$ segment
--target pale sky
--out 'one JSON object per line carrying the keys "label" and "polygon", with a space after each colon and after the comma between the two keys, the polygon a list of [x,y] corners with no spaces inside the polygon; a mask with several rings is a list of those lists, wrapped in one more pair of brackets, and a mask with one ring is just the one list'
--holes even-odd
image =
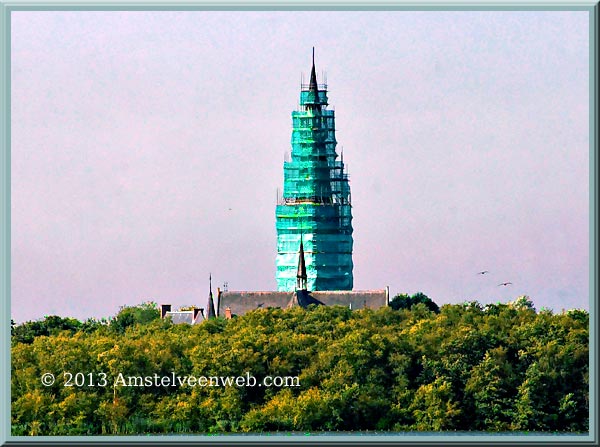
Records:
{"label": "pale sky", "polygon": [[423,292],[440,305],[465,301],[506,302],[526,293],[538,309],[589,308],[589,21],[588,12],[313,12],[197,12],[12,12],[12,318],[19,322],[54,314],[79,318],[114,316],[121,305],[134,305],[145,301],[206,306],[209,271],[215,288],[228,281],[229,290],[275,290],[275,191],[283,185],[283,154],[290,149],[291,112],[297,107],[301,75],[308,76],[314,45],[319,83],[327,75],[330,105],[336,110],[337,141],[349,169],[353,202],[355,290],[390,288],[391,294]]}

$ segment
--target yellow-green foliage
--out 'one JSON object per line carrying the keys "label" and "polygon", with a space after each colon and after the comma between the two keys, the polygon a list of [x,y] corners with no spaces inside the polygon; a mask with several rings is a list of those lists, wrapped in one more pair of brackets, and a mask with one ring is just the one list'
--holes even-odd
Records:
{"label": "yellow-green foliage", "polygon": [[[351,310],[341,307],[259,309],[232,320],[215,319],[196,326],[176,325],[161,319],[151,304],[125,309],[110,321],[79,321],[56,318],[13,327],[12,362],[12,430],[14,435],[57,435],[295,431],[377,430],[400,431],[546,431],[584,432],[588,430],[588,313],[581,310],[558,314],[524,305],[483,305],[473,302],[442,306],[436,314],[420,303],[408,309]],[[260,381],[266,376],[299,376],[300,387],[111,387],[119,372],[126,376],[170,376],[172,372],[179,376],[240,376],[248,372]],[[95,381],[104,373],[110,386],[65,387],[62,372],[92,374]],[[55,385],[42,386],[41,374],[49,372],[57,377]]]}

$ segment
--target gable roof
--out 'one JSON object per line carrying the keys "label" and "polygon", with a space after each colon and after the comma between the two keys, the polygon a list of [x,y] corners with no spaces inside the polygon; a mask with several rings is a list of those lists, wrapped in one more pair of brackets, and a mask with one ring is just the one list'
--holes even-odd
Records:
{"label": "gable roof", "polygon": [[357,310],[365,307],[375,309],[389,305],[389,293],[387,288],[378,290],[352,291],[318,291],[314,292],[304,291],[293,292],[257,291],[220,291],[219,309],[230,308],[233,315],[242,315],[254,309],[271,307],[286,308],[298,305],[305,307],[311,304],[336,305],[342,305]]}

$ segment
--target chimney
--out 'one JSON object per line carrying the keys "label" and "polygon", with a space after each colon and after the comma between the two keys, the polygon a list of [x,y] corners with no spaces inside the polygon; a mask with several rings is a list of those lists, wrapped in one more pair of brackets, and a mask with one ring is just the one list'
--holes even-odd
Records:
{"label": "chimney", "polygon": [[195,307],[192,308],[193,312],[193,321],[195,322],[197,319],[199,312],[200,314],[201,309],[199,309]]}
{"label": "chimney", "polygon": [[227,319],[231,319],[232,317],[232,313],[230,307],[228,306],[225,310],[225,318]]}
{"label": "chimney", "polygon": [[166,314],[166,313],[171,311],[171,305],[169,304],[161,304],[160,307],[160,313],[161,319],[164,319]]}

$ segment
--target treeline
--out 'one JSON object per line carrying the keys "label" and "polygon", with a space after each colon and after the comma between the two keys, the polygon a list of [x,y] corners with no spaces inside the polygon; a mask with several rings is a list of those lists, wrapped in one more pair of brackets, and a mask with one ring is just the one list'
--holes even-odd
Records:
{"label": "treeline", "polygon": [[[386,309],[352,311],[343,307],[260,309],[230,320],[218,318],[193,326],[161,320],[153,303],[125,308],[110,320],[78,320],[53,317],[12,327],[12,435],[63,435],[195,433],[364,430],[409,431],[486,431],[587,432],[589,415],[588,312],[576,310],[555,314],[547,310],[537,311],[525,296],[512,303],[483,306],[476,302],[435,307],[421,297],[400,296]],[[299,377],[300,387],[174,387],[170,386],[112,387],[117,376],[242,376],[248,372],[260,382],[265,376]],[[81,386],[65,386],[64,371],[76,375]],[[43,386],[42,375],[51,372],[56,378],[54,385]],[[97,385],[105,374],[107,386]]]}

